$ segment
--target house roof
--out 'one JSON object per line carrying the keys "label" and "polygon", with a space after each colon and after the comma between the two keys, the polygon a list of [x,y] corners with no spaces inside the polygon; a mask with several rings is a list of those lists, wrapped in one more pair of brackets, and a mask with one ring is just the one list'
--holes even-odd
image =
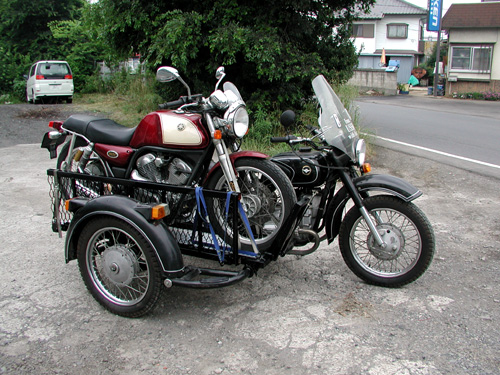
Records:
{"label": "house roof", "polygon": [[500,27],[500,2],[481,2],[483,3],[467,4],[452,4],[443,18],[442,23],[442,28],[446,30],[453,28],[477,28]]}
{"label": "house roof", "polygon": [[358,17],[361,19],[382,19],[386,15],[427,15],[427,10],[414,5],[407,2],[403,0],[377,0],[373,7],[371,7],[369,13],[360,13]]}

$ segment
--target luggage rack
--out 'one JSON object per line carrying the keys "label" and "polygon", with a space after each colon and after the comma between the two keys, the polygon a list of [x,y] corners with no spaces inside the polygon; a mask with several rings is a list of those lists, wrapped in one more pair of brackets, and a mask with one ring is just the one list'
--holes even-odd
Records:
{"label": "luggage rack", "polygon": [[[119,195],[128,197],[140,203],[147,205],[167,204],[169,212],[163,221],[178,243],[183,254],[214,260],[227,264],[254,263],[265,262],[260,255],[252,252],[239,251],[238,227],[240,222],[237,207],[240,194],[202,189],[202,193],[209,204],[217,204],[224,208],[229,203],[228,215],[224,217],[211,217],[210,220],[222,220],[224,227],[232,234],[231,243],[227,243],[229,239],[224,238],[217,234],[213,236],[206,222],[196,217],[199,209],[196,202],[196,190],[192,187],[175,186],[157,183],[90,175],[50,169],[47,172],[50,189],[49,194],[52,204],[53,217],[52,222],[52,230],[62,236],[62,232],[67,230],[73,217],[72,213],[66,210],[65,201],[72,198],[85,198],[89,200],[108,195]],[[223,254],[223,259],[216,251],[216,241]]]}

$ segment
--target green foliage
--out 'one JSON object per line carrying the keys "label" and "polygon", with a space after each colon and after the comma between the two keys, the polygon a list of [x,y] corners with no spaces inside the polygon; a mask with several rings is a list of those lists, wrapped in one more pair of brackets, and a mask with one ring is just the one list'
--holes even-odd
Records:
{"label": "green foliage", "polygon": [[339,82],[344,82],[350,77],[357,62],[357,55],[350,39],[349,27],[354,17],[354,12],[360,8],[366,9],[374,0],[331,0],[327,1],[299,0],[289,3],[274,0],[258,1],[216,0],[212,2],[201,1],[121,0],[101,0],[93,5],[94,24],[100,31],[99,37],[105,39],[121,54],[139,53],[153,68],[162,64],[175,65],[191,86],[198,91],[205,92],[213,88],[213,73],[218,65],[225,65],[228,76],[241,90],[244,97],[250,103],[257,101],[268,108],[293,106],[300,107],[303,103],[302,99],[310,94],[310,80],[319,73]]}
{"label": "green foliage", "polygon": [[496,92],[492,92],[490,91],[488,92],[477,92],[459,93],[455,93],[453,94],[453,98],[464,99],[483,100],[492,101],[500,101],[500,93]]}

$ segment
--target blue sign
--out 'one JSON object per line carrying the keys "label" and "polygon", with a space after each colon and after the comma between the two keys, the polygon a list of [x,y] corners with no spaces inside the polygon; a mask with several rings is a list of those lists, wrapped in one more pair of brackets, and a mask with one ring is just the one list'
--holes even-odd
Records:
{"label": "blue sign", "polygon": [[429,0],[428,7],[427,30],[428,31],[440,31],[440,27],[442,7],[442,1],[444,0]]}

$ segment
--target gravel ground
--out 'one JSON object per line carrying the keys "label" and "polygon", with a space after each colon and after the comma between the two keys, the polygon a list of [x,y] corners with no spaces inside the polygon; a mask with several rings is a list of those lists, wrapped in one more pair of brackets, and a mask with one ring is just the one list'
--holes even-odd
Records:
{"label": "gravel ground", "polygon": [[93,300],[81,280],[76,262],[64,264],[63,241],[50,230],[51,215],[45,171],[55,164],[39,146],[48,119],[18,118],[18,112],[35,106],[0,106],[0,217],[1,255],[0,274],[0,373],[11,374],[378,374],[499,374],[500,332],[499,252],[500,232],[498,180],[384,148],[377,148],[373,168],[375,173],[389,173],[406,179],[425,192],[415,203],[428,215],[436,234],[437,252],[431,267],[419,280],[401,289],[388,289],[366,285],[354,276],[343,263],[336,242],[300,259],[288,255],[259,272],[257,276],[230,287],[216,290],[194,290],[175,288],[165,290],[153,314],[134,321],[109,314]]}

